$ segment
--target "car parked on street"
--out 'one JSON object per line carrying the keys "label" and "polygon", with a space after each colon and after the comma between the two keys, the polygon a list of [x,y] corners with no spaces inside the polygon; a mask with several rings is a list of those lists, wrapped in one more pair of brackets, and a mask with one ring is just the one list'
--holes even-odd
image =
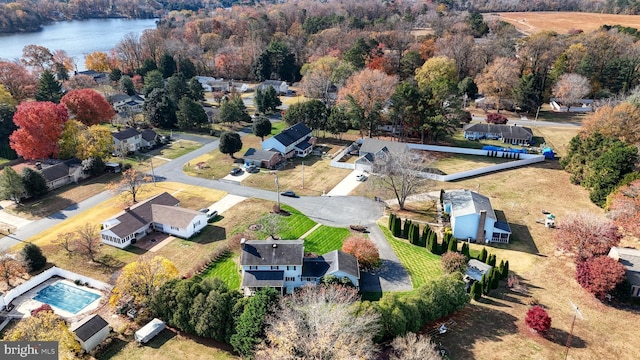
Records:
{"label": "car parked on street", "polygon": [[292,197],[297,197],[296,193],[290,190],[286,190],[288,191],[285,191],[280,194],[281,196]]}

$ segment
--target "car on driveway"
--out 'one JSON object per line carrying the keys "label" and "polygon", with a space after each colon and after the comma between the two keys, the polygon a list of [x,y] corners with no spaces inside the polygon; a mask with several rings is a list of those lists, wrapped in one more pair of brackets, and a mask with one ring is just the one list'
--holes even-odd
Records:
{"label": "car on driveway", "polygon": [[292,197],[297,197],[296,193],[290,190],[286,190],[288,191],[285,191],[280,194],[281,196]]}
{"label": "car on driveway", "polygon": [[216,217],[217,217],[218,213],[218,211],[216,210],[212,210],[212,211],[207,213],[207,217],[210,219],[212,219]]}
{"label": "car on driveway", "polygon": [[206,214],[210,211],[209,210],[208,208],[201,208],[203,209],[199,209],[198,211]]}
{"label": "car on driveway", "polygon": [[356,177],[357,180],[361,182],[365,181],[367,178],[368,177],[364,174],[358,174]]}
{"label": "car on driveway", "polygon": [[233,169],[228,173],[233,176],[237,176],[241,174],[243,171],[243,170],[239,168],[235,168]]}
{"label": "car on driveway", "polygon": [[249,173],[256,173],[260,172],[259,168],[258,167],[254,165],[251,165],[246,167],[246,171]]}

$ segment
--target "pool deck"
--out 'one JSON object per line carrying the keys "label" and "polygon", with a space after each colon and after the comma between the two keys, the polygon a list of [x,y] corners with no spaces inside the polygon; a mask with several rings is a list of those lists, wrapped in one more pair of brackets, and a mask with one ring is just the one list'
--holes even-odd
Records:
{"label": "pool deck", "polygon": [[16,319],[29,317],[32,311],[45,303],[33,299],[39,291],[48,286],[58,282],[62,282],[66,284],[92,293],[99,294],[100,297],[88,305],[79,312],[75,314],[65,311],[54,306],[52,308],[56,314],[64,318],[69,321],[74,321],[91,313],[97,309],[107,301],[105,294],[98,290],[85,286],[79,286],[68,280],[57,277],[52,277],[21,295],[11,302],[15,307],[7,314],[1,314],[10,318]]}

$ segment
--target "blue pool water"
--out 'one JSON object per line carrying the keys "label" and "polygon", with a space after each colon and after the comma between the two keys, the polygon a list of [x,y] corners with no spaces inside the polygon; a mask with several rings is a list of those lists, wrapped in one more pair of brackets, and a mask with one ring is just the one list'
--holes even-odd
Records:
{"label": "blue pool water", "polygon": [[33,299],[74,314],[79,312],[91,303],[100,297],[100,295],[95,293],[89,292],[74,286],[69,285],[62,282],[58,282],[48,286],[39,291]]}

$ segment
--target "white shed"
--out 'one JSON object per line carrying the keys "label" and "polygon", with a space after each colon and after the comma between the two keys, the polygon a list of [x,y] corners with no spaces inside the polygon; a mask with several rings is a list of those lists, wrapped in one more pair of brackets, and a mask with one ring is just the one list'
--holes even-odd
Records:
{"label": "white shed", "polygon": [[163,330],[164,330],[166,326],[164,322],[158,318],[154,318],[154,319],[137,331],[135,332],[134,336],[136,341],[142,343],[146,343],[153,338]]}
{"label": "white shed", "polygon": [[109,336],[111,329],[107,322],[99,315],[95,314],[95,315],[87,317],[82,320],[71,327],[71,330],[79,342],[83,350],[90,352]]}

